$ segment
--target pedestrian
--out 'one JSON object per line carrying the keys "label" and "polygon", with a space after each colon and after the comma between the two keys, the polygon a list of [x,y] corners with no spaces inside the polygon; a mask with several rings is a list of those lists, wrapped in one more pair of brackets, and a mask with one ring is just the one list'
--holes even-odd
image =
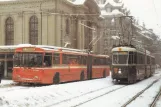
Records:
{"label": "pedestrian", "polygon": [[4,63],[0,62],[0,84],[3,76],[3,71],[4,73],[3,69],[4,70],[3,64]]}

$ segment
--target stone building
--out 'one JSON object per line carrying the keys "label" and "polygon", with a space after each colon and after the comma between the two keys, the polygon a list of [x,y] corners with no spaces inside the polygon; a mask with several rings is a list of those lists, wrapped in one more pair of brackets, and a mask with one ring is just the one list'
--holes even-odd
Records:
{"label": "stone building", "polygon": [[119,39],[119,25],[118,21],[120,16],[124,16],[127,11],[123,6],[123,3],[118,0],[96,0],[96,1],[98,4],[100,8],[101,14],[102,19],[100,19],[100,30],[99,35],[103,36],[102,37],[99,42],[98,45],[99,48],[98,48],[99,53],[106,54],[110,55],[112,47],[113,47],[113,45],[118,43]]}
{"label": "stone building", "polygon": [[[100,18],[100,12],[99,8],[97,4],[94,0],[13,0],[9,0],[11,1],[0,2],[0,45],[4,46],[5,45],[12,45],[8,47],[12,47],[14,45],[23,44],[46,45],[50,45],[57,46],[74,48],[81,49],[87,49],[91,47],[93,43],[89,46],[89,44],[97,34],[98,22]],[[12,72],[12,58],[14,50],[12,52],[4,53],[1,48],[0,57],[0,61],[2,61],[4,65],[4,76],[6,77],[11,76]],[[94,50],[97,51],[97,47],[93,47]]]}
{"label": "stone building", "polygon": [[18,0],[14,1],[10,0],[12,1],[0,2],[0,39],[0,45],[7,45],[28,44],[26,43],[33,44],[37,44],[61,46],[66,46],[66,47],[82,49],[88,48],[88,43],[92,40],[93,36],[93,30],[89,28],[93,28],[97,29],[97,22],[99,18],[100,12],[99,8],[95,1],[93,0]]}

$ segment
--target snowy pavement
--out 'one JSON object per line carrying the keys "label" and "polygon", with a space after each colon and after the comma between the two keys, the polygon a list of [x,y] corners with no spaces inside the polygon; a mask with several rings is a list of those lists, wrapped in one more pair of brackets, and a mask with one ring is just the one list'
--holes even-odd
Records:
{"label": "snowy pavement", "polygon": [[[0,107],[73,107],[77,106],[84,107],[91,107],[89,106],[96,107],[120,107],[124,104],[136,94],[142,90],[150,84],[155,81],[159,78],[161,77],[161,70],[157,70],[157,73],[153,76],[145,80],[139,82],[135,84],[127,85],[113,84],[111,77],[104,78],[91,80],[87,81],[81,81],[77,82],[67,83],[56,85],[43,86],[39,87],[25,86],[11,86],[10,88],[10,84],[16,84],[10,80],[2,80],[2,82],[0,85]],[[128,107],[148,107],[151,103],[159,90],[160,90],[161,84],[161,80],[160,80],[155,83],[150,88],[140,95],[140,96],[127,106]],[[156,107],[160,107],[161,102],[161,98],[158,102]]]}

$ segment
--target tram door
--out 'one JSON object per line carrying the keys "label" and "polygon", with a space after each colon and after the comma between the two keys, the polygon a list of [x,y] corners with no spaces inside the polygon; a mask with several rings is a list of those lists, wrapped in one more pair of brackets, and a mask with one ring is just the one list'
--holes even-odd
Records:
{"label": "tram door", "polygon": [[3,78],[4,76],[4,61],[0,61],[0,73]]}
{"label": "tram door", "polygon": [[13,61],[7,61],[7,77],[11,78],[12,76],[12,71],[13,65]]}
{"label": "tram door", "polygon": [[87,60],[87,79],[92,79],[92,56],[88,55]]}

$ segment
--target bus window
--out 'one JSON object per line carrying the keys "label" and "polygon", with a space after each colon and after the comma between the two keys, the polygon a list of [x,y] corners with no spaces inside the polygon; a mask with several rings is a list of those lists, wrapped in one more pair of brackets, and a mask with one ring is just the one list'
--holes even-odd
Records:
{"label": "bus window", "polygon": [[69,58],[70,64],[78,64],[78,56],[76,55],[69,55]]}
{"label": "bus window", "polygon": [[53,58],[53,64],[55,65],[56,64],[60,64],[60,54],[58,53],[54,53]]}
{"label": "bus window", "polygon": [[62,64],[63,63],[64,64],[68,64],[68,55],[67,54],[63,54]]}
{"label": "bus window", "polygon": [[51,61],[52,57],[52,53],[46,53],[44,57],[44,61],[43,65],[47,67],[51,66],[52,64],[52,59]]}
{"label": "bus window", "polygon": [[37,67],[42,66],[42,54],[38,53],[16,53],[14,56],[14,66],[18,66],[29,67]]}
{"label": "bus window", "polygon": [[82,60],[83,58],[83,65],[86,65],[87,63],[87,56],[83,56]]}

